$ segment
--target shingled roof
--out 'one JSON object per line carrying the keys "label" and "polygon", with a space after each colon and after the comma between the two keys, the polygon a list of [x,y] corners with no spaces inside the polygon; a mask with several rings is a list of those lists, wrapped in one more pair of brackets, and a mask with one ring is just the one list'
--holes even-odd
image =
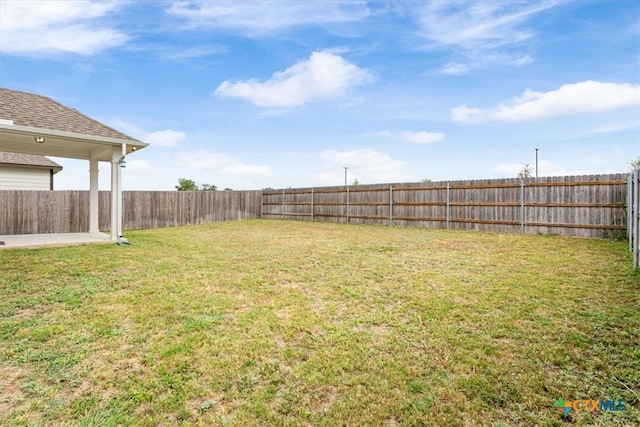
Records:
{"label": "shingled roof", "polygon": [[111,138],[127,141],[141,142],[140,141],[86,116],[74,109],[65,106],[48,97],[4,88],[0,88],[0,119],[10,120],[15,125],[50,130]]}
{"label": "shingled roof", "polygon": [[31,154],[19,153],[0,152],[0,164],[17,165],[21,166],[42,167],[53,169],[56,173],[62,170],[62,166],[44,156]]}

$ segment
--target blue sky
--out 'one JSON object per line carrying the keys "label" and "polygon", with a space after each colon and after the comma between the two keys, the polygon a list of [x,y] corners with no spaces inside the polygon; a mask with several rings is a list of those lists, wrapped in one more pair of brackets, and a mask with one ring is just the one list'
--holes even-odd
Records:
{"label": "blue sky", "polygon": [[[124,177],[124,189],[172,190],[180,178],[236,189],[303,187],[344,184],[344,166],[348,167],[349,182],[374,183],[514,177],[524,163],[535,164],[535,148],[539,149],[540,176],[625,172],[640,153],[640,3],[636,0],[408,1],[304,0],[168,1],[0,1],[0,86],[45,95],[152,145],[128,157]],[[57,159],[65,168],[56,178],[56,189],[88,189],[88,165],[84,161]],[[101,188],[109,189],[108,164],[101,164]]]}

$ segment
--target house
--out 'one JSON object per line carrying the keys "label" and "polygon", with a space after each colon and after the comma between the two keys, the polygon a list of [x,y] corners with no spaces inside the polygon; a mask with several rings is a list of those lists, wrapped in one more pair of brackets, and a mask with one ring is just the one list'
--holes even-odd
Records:
{"label": "house", "polygon": [[44,156],[38,155],[20,153],[0,152],[0,190],[54,190],[54,175],[62,170],[62,166]]}
{"label": "house", "polygon": [[[99,233],[98,224],[98,195],[99,163],[108,161],[111,173],[111,223],[110,230],[111,240],[117,241],[121,238],[122,226],[122,203],[121,166],[126,156],[149,145],[110,127],[48,97],[0,87],[0,152],[57,157],[88,160],[89,169],[89,233]],[[0,200],[0,203],[11,203],[11,200]]]}

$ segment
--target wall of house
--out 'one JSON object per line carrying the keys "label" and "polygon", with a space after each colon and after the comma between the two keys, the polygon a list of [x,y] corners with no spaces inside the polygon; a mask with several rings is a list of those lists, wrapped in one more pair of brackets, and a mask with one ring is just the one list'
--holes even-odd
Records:
{"label": "wall of house", "polygon": [[50,190],[51,180],[50,173],[50,169],[46,168],[33,168],[16,166],[0,165],[0,190]]}

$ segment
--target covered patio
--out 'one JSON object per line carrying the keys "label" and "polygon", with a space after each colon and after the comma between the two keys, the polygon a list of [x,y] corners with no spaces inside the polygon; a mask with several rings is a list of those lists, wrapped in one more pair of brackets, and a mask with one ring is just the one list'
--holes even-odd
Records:
{"label": "covered patio", "polygon": [[[86,233],[64,233],[68,236],[49,234],[0,236],[0,241],[4,241],[4,245],[0,244],[0,248],[46,246],[77,243],[108,242],[119,242],[122,237],[122,198],[121,167],[126,156],[149,145],[90,118],[47,97],[0,88],[0,151],[87,160],[89,168],[89,228]],[[106,162],[110,163],[111,181],[110,235],[101,234],[99,228],[99,199],[98,195],[99,183],[99,162]],[[11,200],[0,200],[0,204],[11,203]]]}

